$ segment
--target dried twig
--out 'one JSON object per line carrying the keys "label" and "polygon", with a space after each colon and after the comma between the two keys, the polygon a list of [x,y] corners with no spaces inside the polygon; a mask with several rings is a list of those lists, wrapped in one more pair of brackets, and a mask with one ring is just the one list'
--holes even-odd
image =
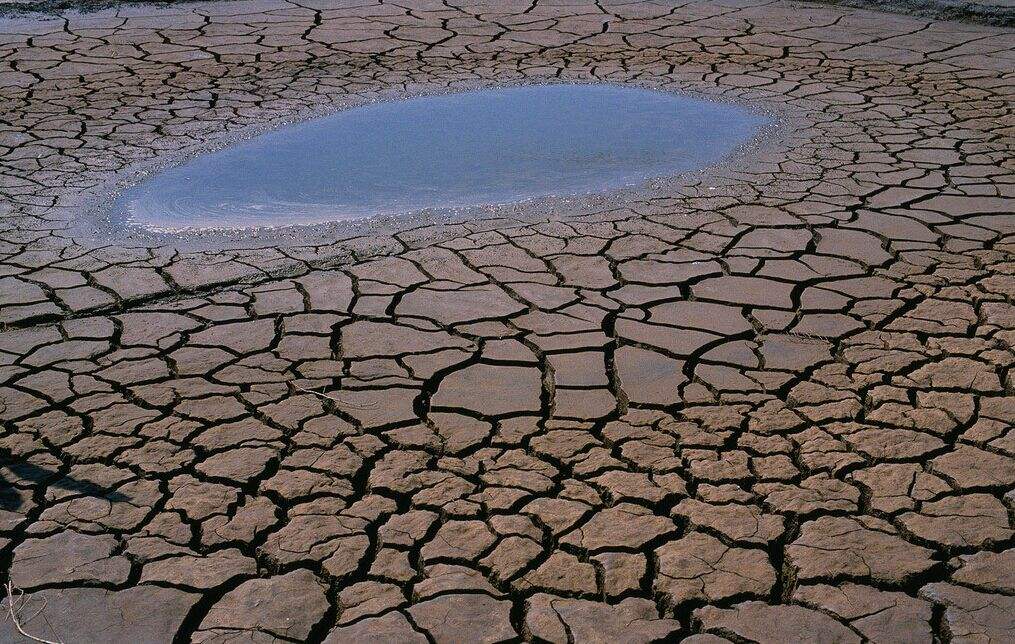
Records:
{"label": "dried twig", "polygon": [[293,385],[294,389],[321,397],[332,401],[342,406],[353,409],[358,409],[363,410],[372,409],[378,406],[376,402],[363,405],[354,404],[326,394],[303,387]]}
{"label": "dried twig", "polygon": [[789,331],[786,335],[810,341],[811,342],[821,344],[829,344],[832,340],[827,337],[803,332],[793,331]]}
{"label": "dried twig", "polygon": [[[24,630],[19,614],[22,607],[16,607],[25,593],[19,589],[14,588],[13,582],[9,580],[4,588],[6,588],[9,617],[14,626],[21,635],[31,640],[45,644],[62,644],[61,642],[44,639],[30,634]],[[43,612],[46,606],[45,601],[42,606],[30,617],[24,620],[26,624]]]}

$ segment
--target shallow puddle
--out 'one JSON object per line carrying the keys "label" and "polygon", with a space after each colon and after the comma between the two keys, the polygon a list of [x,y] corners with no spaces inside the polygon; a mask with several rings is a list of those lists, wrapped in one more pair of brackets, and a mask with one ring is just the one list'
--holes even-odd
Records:
{"label": "shallow puddle", "polygon": [[604,85],[539,85],[485,90],[376,103],[278,129],[165,170],[121,193],[113,207],[113,219],[159,230],[226,227],[279,226],[351,220],[375,215],[515,202],[537,197],[593,193],[638,184],[655,177],[671,176],[714,163],[751,138],[768,120],[765,116],[739,107],[651,90]]}

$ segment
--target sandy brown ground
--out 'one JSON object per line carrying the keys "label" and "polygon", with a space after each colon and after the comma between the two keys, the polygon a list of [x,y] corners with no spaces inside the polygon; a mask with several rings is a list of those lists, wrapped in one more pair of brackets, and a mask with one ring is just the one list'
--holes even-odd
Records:
{"label": "sandy brown ground", "polygon": [[[1013,121],[1015,37],[996,28],[785,2],[412,2],[262,0],[0,21],[0,569],[24,596],[15,604],[26,632],[69,642],[209,641],[450,642],[525,640],[634,642],[690,636],[690,641],[1012,641],[1015,637],[1015,552],[1013,548],[1015,276]],[[599,212],[402,229],[268,249],[194,252],[83,243],[69,227],[82,217],[79,195],[124,167],[313,105],[321,108],[376,91],[557,80],[629,82],[773,106],[793,125],[742,161]],[[9,618],[0,627],[0,641],[22,641]]]}

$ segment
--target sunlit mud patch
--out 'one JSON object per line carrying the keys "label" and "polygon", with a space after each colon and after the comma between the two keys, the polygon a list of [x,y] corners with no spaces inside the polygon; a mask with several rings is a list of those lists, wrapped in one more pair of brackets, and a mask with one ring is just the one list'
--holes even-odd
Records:
{"label": "sunlit mud patch", "polygon": [[651,178],[675,175],[714,163],[751,138],[769,120],[765,116],[739,107],[651,90],[604,85],[539,85],[484,90],[375,103],[279,129],[165,170],[121,193],[113,206],[112,220],[160,231],[293,225],[343,221],[431,209],[507,203],[551,195],[588,194],[641,183]]}

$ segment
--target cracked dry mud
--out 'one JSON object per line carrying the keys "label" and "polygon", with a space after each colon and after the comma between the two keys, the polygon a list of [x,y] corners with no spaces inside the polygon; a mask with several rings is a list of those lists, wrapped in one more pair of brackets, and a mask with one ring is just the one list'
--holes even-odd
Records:
{"label": "cracked dry mud", "polygon": [[[22,615],[32,635],[70,641],[576,641],[956,641],[1001,642],[1015,639],[1015,551],[1013,547],[1015,299],[1012,33],[990,27],[787,2],[328,2],[260,0],[4,20],[0,25],[0,446],[4,458],[0,542],[3,576],[26,593]],[[772,106],[793,124],[747,157],[632,201],[583,212],[338,233],[328,243],[200,252],[84,243],[70,226],[82,214],[78,196],[133,164],[313,105],[317,109],[376,92],[561,80],[632,83]],[[21,641],[7,619],[0,640]]]}

